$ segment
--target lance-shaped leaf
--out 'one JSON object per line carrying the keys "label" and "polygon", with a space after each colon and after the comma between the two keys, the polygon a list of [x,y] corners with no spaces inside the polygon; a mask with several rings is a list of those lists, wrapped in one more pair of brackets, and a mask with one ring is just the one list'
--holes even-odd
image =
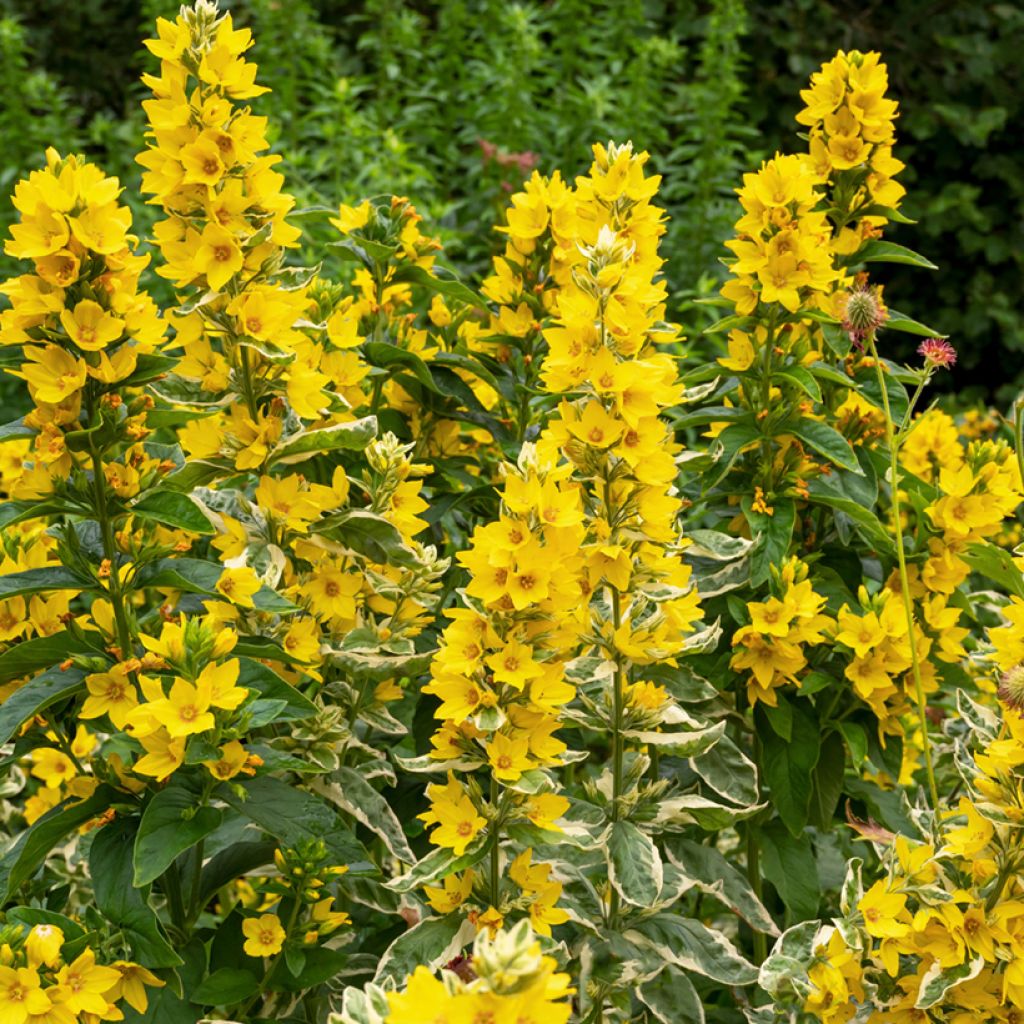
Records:
{"label": "lance-shaped leaf", "polygon": [[238,685],[256,690],[259,694],[262,700],[280,702],[281,706],[274,719],[281,721],[299,720],[316,715],[316,706],[269,667],[247,657],[239,657],[240,667]]}
{"label": "lance-shaped leaf", "polygon": [[662,912],[638,923],[625,934],[627,938],[659,949],[668,961],[685,970],[697,973],[727,985],[748,985],[757,980],[758,972],[723,934],[706,926],[695,920],[672,913]]}
{"label": "lance-shaped leaf", "polygon": [[487,304],[483,298],[455,277],[453,273],[446,268],[435,265],[430,272],[423,268],[412,264],[405,264],[395,269],[390,280],[397,282],[404,281],[419,284],[439,294],[470,306],[485,308]]}
{"label": "lance-shaped leaf", "polygon": [[399,530],[391,523],[379,515],[365,509],[352,508],[324,518],[311,525],[312,531],[323,535],[379,564],[388,564],[415,569],[419,563],[412,551],[407,547]]}
{"label": "lance-shaped leaf", "polygon": [[0,744],[6,743],[25,722],[51,705],[84,690],[84,673],[75,667],[64,671],[54,668],[37,676],[8,696],[0,706]]}
{"label": "lance-shaped leaf", "polygon": [[978,976],[985,967],[985,959],[979,955],[972,960],[951,967],[943,968],[939,961],[935,961],[922,977],[915,1006],[919,1009],[927,1009],[935,1006],[943,1001],[949,991],[961,984]]}
{"label": "lance-shaped leaf", "polygon": [[374,980],[379,983],[388,978],[400,983],[421,964],[432,970],[442,963],[449,961],[460,952],[464,945],[472,941],[475,933],[475,927],[458,912],[444,917],[433,917],[423,920],[395,939],[382,956]]}
{"label": "lance-shaped leaf", "polygon": [[609,875],[612,884],[626,902],[639,907],[652,907],[657,901],[663,885],[663,871],[660,853],[650,837],[630,821],[620,820],[613,823],[609,834],[607,848]]}
{"label": "lance-shaped leaf", "polygon": [[652,745],[658,747],[671,756],[684,757],[691,757],[702,754],[715,746],[723,736],[727,722],[721,721],[704,728],[692,730],[655,731],[651,730],[623,730],[623,736],[637,743]]}
{"label": "lance-shaped leaf", "polygon": [[434,849],[415,864],[407,873],[388,882],[387,887],[399,893],[410,892],[424,885],[431,884],[442,878],[470,867],[482,860],[489,848],[489,841],[485,836],[481,836],[460,856],[456,856],[451,849],[440,848]]}
{"label": "lance-shaped leaf", "polygon": [[754,716],[763,747],[762,765],[765,780],[771,791],[772,799],[780,817],[794,836],[799,836],[808,822],[813,786],[813,773],[820,757],[821,743],[818,722],[812,713],[804,706],[808,702],[792,703],[792,728],[791,741],[785,741],[767,723],[764,716]]}
{"label": "lance-shaped leaf", "polygon": [[401,861],[411,863],[416,859],[407,842],[402,825],[386,799],[357,771],[348,767],[341,767],[333,772],[330,780],[315,780],[313,787],[350,814],[381,838],[390,852]]}
{"label": "lance-shaped leaf", "polygon": [[140,887],[152,882],[164,872],[181,853],[193,846],[216,829],[224,818],[222,812],[216,808],[199,805],[199,795],[195,786],[173,778],[167,787],[157,793],[145,807],[134,843],[133,862],[133,885]]}
{"label": "lance-shaped leaf", "polygon": [[129,508],[132,514],[139,518],[202,535],[212,534],[216,532],[210,520],[193,498],[177,490],[160,489],[149,493]]}
{"label": "lance-shaped leaf", "polygon": [[908,248],[895,243],[879,239],[870,239],[858,251],[840,261],[847,265],[871,262],[884,262],[911,265],[927,269],[939,269],[930,260]]}
{"label": "lance-shaped leaf", "polygon": [[753,805],[759,800],[757,770],[754,764],[728,736],[722,736],[718,743],[699,756],[691,758],[691,767],[716,793],[728,800],[743,806]]}
{"label": "lance-shaped leaf", "polygon": [[328,427],[306,431],[293,435],[280,443],[271,454],[268,460],[268,465],[279,463],[289,464],[302,461],[322,452],[344,449],[364,449],[375,436],[377,431],[377,420],[373,415],[357,420],[333,425]]}
{"label": "lance-shaped leaf", "polygon": [[640,986],[637,991],[639,998],[651,1011],[656,1019],[664,1024],[677,1024],[684,1021],[688,1024],[704,1024],[705,1018],[702,1002],[696,990],[686,974],[672,964],[667,964],[663,970],[652,980]]}
{"label": "lance-shaped leaf", "polygon": [[[277,837],[286,846],[293,847],[306,840],[322,839],[336,864],[366,863],[368,854],[350,830],[323,800],[281,780],[267,776],[261,776],[238,783],[221,784],[215,794],[269,834]],[[237,794],[240,787],[244,796]]]}
{"label": "lance-shaped leaf", "polygon": [[49,565],[0,576],[0,602],[15,597],[64,590],[82,591],[96,588],[96,581],[61,566]]}
{"label": "lance-shaped leaf", "polygon": [[0,905],[6,903],[22,884],[35,873],[54,846],[79,827],[107,810],[118,794],[109,787],[101,785],[90,797],[83,801],[64,803],[46,813],[20,834],[0,859]]}
{"label": "lance-shaped leaf", "polygon": [[388,342],[380,341],[372,341],[364,344],[363,351],[368,362],[375,366],[387,369],[402,368],[408,370],[427,390],[440,394],[440,389],[432,377],[430,369],[420,356],[413,352]]}
{"label": "lance-shaped leaf", "polygon": [[[216,589],[216,585],[223,571],[223,567],[214,563],[192,558],[167,558],[143,567],[135,578],[134,585],[138,588],[152,587],[172,589],[214,597],[223,598]],[[253,597],[254,606],[259,610],[279,614],[286,614],[298,610],[297,606],[281,597],[271,588],[264,585]]]}
{"label": "lance-shaped leaf", "polygon": [[845,437],[827,424],[819,421],[802,417],[788,427],[789,431],[809,447],[835,464],[854,473],[859,474],[863,472],[852,447]]}
{"label": "lance-shaped leaf", "polygon": [[124,932],[132,949],[134,959],[145,967],[173,967],[183,962],[164,936],[156,914],[145,899],[145,891],[135,888],[132,883],[132,859],[138,819],[120,818],[100,829],[90,847],[89,866],[96,906],[110,924]]}
{"label": "lance-shaped leaf", "polygon": [[686,794],[676,797],[670,797],[659,802],[656,823],[665,828],[695,824],[707,831],[717,831],[750,817],[767,805],[763,804],[740,807],[731,807],[698,794]]}
{"label": "lance-shaped leaf", "polygon": [[777,926],[753,890],[746,876],[735,867],[715,847],[705,846],[680,836],[670,836],[665,839],[666,851],[671,862],[703,892],[714,897],[734,911],[756,930],[775,936],[779,934]]}

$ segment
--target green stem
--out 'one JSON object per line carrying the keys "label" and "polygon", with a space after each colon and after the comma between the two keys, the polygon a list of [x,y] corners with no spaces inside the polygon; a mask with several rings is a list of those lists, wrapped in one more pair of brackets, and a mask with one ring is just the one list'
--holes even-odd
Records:
{"label": "green stem", "polygon": [[248,412],[251,419],[256,422],[258,418],[258,413],[254,389],[248,348],[243,345],[239,345],[239,359],[242,377],[244,396]]}
{"label": "green stem", "polygon": [[1015,414],[1013,427],[1015,446],[1015,452],[1022,480],[1024,480],[1024,398],[1018,398],[1015,404],[1014,409]]}
{"label": "green stem", "polygon": [[500,817],[498,813],[499,793],[498,780],[492,776],[490,782],[490,801],[496,815],[493,825],[492,843],[490,851],[489,873],[490,871],[489,888],[491,905],[497,910],[500,900],[500,839],[499,828]]}
{"label": "green stem", "polygon": [[884,411],[886,442],[889,449],[891,500],[902,597],[908,632],[916,700],[922,733],[922,745],[933,809],[937,810],[940,805],[934,770],[928,726],[927,711],[915,634],[915,623],[901,519],[901,505],[899,495],[900,478],[898,457],[899,453],[885,380],[873,333],[869,337],[870,353],[874,363]]}
{"label": "green stem", "polygon": [[108,582],[108,591],[116,625],[122,660],[133,656],[131,635],[124,603],[117,561],[117,551],[112,524],[107,503],[101,454],[93,447],[91,453],[96,516],[99,524],[104,556],[110,567],[110,574]]}

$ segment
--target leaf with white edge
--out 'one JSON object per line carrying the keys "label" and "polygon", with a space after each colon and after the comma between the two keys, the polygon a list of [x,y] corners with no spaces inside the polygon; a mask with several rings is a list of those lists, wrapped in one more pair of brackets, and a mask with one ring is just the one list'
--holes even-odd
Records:
{"label": "leaf with white edge", "polygon": [[664,828],[695,824],[707,831],[717,831],[750,817],[765,808],[766,804],[760,804],[739,808],[729,807],[703,796],[696,794],[687,794],[676,797],[670,797],[659,802],[657,815],[654,821]]}
{"label": "leaf with white edge", "polygon": [[948,992],[957,986],[978,976],[985,967],[985,959],[979,955],[971,961],[943,969],[939,961],[935,961],[922,976],[915,1008],[924,1010],[935,1006],[944,1000]]}
{"label": "leaf with white edge", "polygon": [[779,930],[768,912],[754,892],[746,876],[735,867],[714,847],[702,845],[684,837],[671,836],[665,839],[666,851],[671,862],[703,892],[714,897],[741,917],[755,929],[773,936],[779,935]]}
{"label": "leaf with white edge", "polygon": [[434,849],[414,865],[407,873],[388,882],[387,887],[399,893],[411,892],[423,885],[431,884],[442,878],[470,867],[482,860],[489,848],[487,839],[481,836],[458,858],[450,849],[440,848]]}
{"label": "leaf with white edge", "polygon": [[434,917],[423,920],[395,939],[382,956],[374,981],[380,983],[388,978],[400,984],[419,966],[423,965],[432,970],[442,963],[450,961],[474,938],[475,928],[469,920],[458,912],[442,917]]}
{"label": "leaf with white edge", "polygon": [[623,736],[637,743],[651,745],[663,748],[665,753],[679,757],[690,757],[702,754],[715,746],[723,736],[727,722],[721,721],[707,728],[690,731],[665,731],[623,730]]}
{"label": "leaf with white edge", "polygon": [[656,904],[663,884],[663,871],[660,853],[651,838],[630,821],[620,820],[612,823],[607,849],[610,881],[624,901],[635,906],[650,907]]}
{"label": "leaf with white edge", "polygon": [[289,464],[302,461],[322,452],[344,449],[364,449],[377,434],[377,420],[373,415],[358,420],[337,424],[324,428],[306,431],[293,435],[279,444],[269,456],[268,465],[280,463]]}
{"label": "leaf with white edge", "polygon": [[686,975],[672,964],[668,964],[654,979],[640,986],[637,991],[638,997],[651,1011],[656,1019],[664,1024],[704,1024],[705,1018],[702,1001],[692,983]]}
{"label": "leaf with white edge", "polygon": [[408,568],[417,568],[419,563],[415,555],[406,545],[401,533],[392,523],[375,513],[365,509],[351,508],[322,519],[312,525],[312,532],[323,535],[379,564],[388,564]]}
{"label": "leaf with white edge", "polygon": [[864,893],[862,875],[863,859],[856,857],[848,861],[846,874],[840,893],[840,909],[844,915],[851,915]]}
{"label": "leaf with white edge", "polygon": [[740,749],[730,737],[722,736],[718,743],[698,756],[691,759],[691,767],[715,792],[729,801],[745,806],[756,803],[759,797],[757,771],[756,766]]}
{"label": "leaf with white edge", "polygon": [[712,929],[695,920],[670,913],[659,913],[638,923],[626,933],[627,939],[658,948],[668,960],[684,970],[696,973],[728,985],[748,985],[757,980],[758,971],[721,932]]}
{"label": "leaf with white edge", "polygon": [[319,779],[313,783],[313,787],[380,837],[390,852],[399,860],[408,863],[415,861],[415,856],[409,847],[401,824],[388,802],[358,771],[348,767],[340,767],[331,774],[330,781]]}
{"label": "leaf with white edge", "polygon": [[702,558],[720,561],[731,561],[741,558],[751,550],[754,542],[745,538],[732,536],[724,532],[705,529],[696,529],[687,532],[686,537],[690,542],[683,550],[684,557],[688,560],[694,558]]}

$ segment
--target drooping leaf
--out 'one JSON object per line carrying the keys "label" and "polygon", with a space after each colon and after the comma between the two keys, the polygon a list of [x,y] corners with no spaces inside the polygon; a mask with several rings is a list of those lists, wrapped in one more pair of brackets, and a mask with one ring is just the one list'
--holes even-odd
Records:
{"label": "drooping leaf", "polygon": [[216,532],[210,520],[195,501],[188,495],[177,490],[159,489],[148,493],[139,501],[130,507],[130,511],[137,517],[175,528],[202,535],[209,535]]}
{"label": "drooping leaf", "polygon": [[702,975],[727,985],[749,985],[757,979],[757,970],[724,935],[694,920],[675,913],[661,912],[636,924],[632,930],[626,932],[627,939],[651,944],[671,962],[682,969]]}
{"label": "drooping leaf", "polygon": [[790,741],[785,741],[766,723],[763,715],[755,716],[763,750],[762,764],[765,781],[770,789],[773,802],[781,819],[795,836],[800,835],[808,821],[813,787],[813,773],[820,756],[821,743],[817,721],[812,712],[807,709],[806,702],[792,703],[792,735]]}
{"label": "drooping leaf", "polygon": [[301,432],[286,439],[275,448],[268,459],[268,466],[280,463],[290,464],[304,460],[319,453],[343,449],[364,449],[375,436],[377,432],[377,421],[375,417],[369,416],[358,420],[336,424],[328,427]]}
{"label": "drooping leaf", "polygon": [[466,942],[471,942],[475,929],[461,914],[455,913],[446,916],[426,918],[395,939],[382,956],[374,980],[379,983],[390,978],[399,984],[421,964],[431,969],[444,962],[451,960],[462,948]]}
{"label": "drooping leaf", "polygon": [[402,825],[386,799],[355,769],[343,766],[333,772],[329,783],[319,783],[317,788],[382,839],[390,852],[401,861],[411,864],[416,858],[408,845]]}
{"label": "drooping leaf", "polygon": [[678,1024],[682,1021],[692,1024],[704,1024],[705,1018],[703,1005],[697,992],[689,978],[680,969],[669,963],[655,978],[639,987],[637,993],[640,999],[651,1011],[656,1019],[664,1024]]}
{"label": "drooping leaf", "polygon": [[54,668],[37,676],[8,696],[0,706],[0,744],[6,743],[26,721],[55,703],[84,690],[84,673],[75,667],[64,671]]}
{"label": "drooping leaf", "polygon": [[183,962],[164,936],[156,914],[146,900],[145,891],[133,886],[133,855],[138,819],[118,818],[98,831],[93,840],[89,855],[89,867],[96,907],[112,925],[125,933],[137,962],[148,968],[173,967]]}

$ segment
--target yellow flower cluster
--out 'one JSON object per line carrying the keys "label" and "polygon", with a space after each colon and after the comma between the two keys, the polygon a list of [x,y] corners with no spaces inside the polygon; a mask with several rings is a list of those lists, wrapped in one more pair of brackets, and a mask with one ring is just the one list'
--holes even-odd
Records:
{"label": "yellow flower cluster", "polygon": [[832,229],[825,213],[817,208],[822,200],[821,179],[814,174],[804,155],[776,155],[757,172],[744,175],[744,185],[738,192],[744,215],[736,224],[737,238],[725,243],[736,254],[730,268],[735,277],[722,288],[722,295],[735,304],[738,314],[753,314],[760,303],[778,303],[791,313],[815,301],[810,297],[828,294],[837,278],[830,248]]}
{"label": "yellow flower cluster", "polygon": [[810,87],[800,93],[806,107],[797,114],[797,121],[809,128],[809,163],[820,182],[832,181],[835,187],[842,188],[849,221],[859,221],[857,225],[841,224],[834,244],[838,253],[851,253],[857,250],[865,238],[877,235],[905,194],[905,189],[893,179],[905,166],[893,156],[894,126],[898,104],[888,97],[888,73],[877,52],[841,51],[811,76]]}
{"label": "yellow flower cluster", "polygon": [[145,1014],[148,1006],[147,987],[162,987],[166,984],[144,967],[126,960],[116,960],[109,964],[97,963],[96,953],[89,945],[73,959],[64,959],[61,947],[70,939],[58,925],[41,923],[28,928],[18,925],[4,927],[0,956],[0,1018],[14,1024],[97,1024],[101,1021],[121,1020],[125,1016],[119,1004],[126,1004],[140,1014]]}
{"label": "yellow flower cluster", "polygon": [[483,932],[478,936],[473,953],[459,970],[445,970],[441,980],[425,967],[419,966],[408,979],[404,991],[388,993],[386,1024],[421,1024],[424,1020],[452,1022],[489,1021],[522,1024],[565,1024],[571,1015],[569,976],[558,972],[555,959],[543,955],[524,922],[510,932],[500,932],[492,938]]}
{"label": "yellow flower cluster", "polygon": [[[50,148],[45,169],[33,172],[16,186],[13,201],[21,216],[4,247],[9,256],[33,261],[35,272],[12,278],[1,287],[12,305],[0,314],[0,345],[21,346],[26,361],[13,374],[25,380],[35,407],[23,424],[37,433],[31,444],[24,442],[23,466],[12,489],[14,497],[41,498],[62,488],[77,460],[67,446],[67,433],[96,425],[101,415],[111,424],[117,420],[122,398],[112,392],[136,373],[140,358],[158,351],[166,328],[152,299],[139,288],[139,276],[149,259],[134,252],[130,210],[117,201],[121,191],[117,178],[105,177],[97,167],[74,156],[64,158]],[[160,460],[148,458],[140,445],[123,465],[106,467],[125,494],[137,493],[141,476],[152,475]],[[137,441],[145,437],[144,407],[132,407],[120,430]]]}
{"label": "yellow flower cluster", "polygon": [[836,931],[816,952],[816,960],[808,973],[812,988],[803,1008],[827,1024],[844,1024],[853,1017],[870,983],[874,1010],[866,1019],[872,1024],[926,1020],[925,1009],[942,1012],[941,1020],[962,1024],[980,1020],[1009,1022],[1019,1019],[1024,1009],[1024,893],[1018,877],[1023,850],[1020,824],[1024,818],[1024,793],[1017,771],[1024,762],[1024,722],[1018,708],[1005,705],[1001,730],[997,715],[973,704],[971,721],[983,729],[983,743],[970,760],[967,776],[969,795],[961,796],[957,808],[943,813],[934,841],[913,841],[901,836],[871,836],[884,843],[883,854],[887,871],[857,900],[854,925],[862,934],[855,945],[852,930]]}
{"label": "yellow flower cluster", "polygon": [[739,627],[731,641],[735,649],[729,665],[735,671],[749,671],[747,690],[749,704],[753,707],[759,701],[774,707],[778,702],[775,690],[789,683],[800,686],[800,675],[808,664],[803,645],[821,645],[836,623],[831,617],[821,613],[826,599],[815,592],[808,576],[808,567],[794,557],[785,563],[778,574],[779,596],[773,596],[762,602],[747,602],[750,624]]}

